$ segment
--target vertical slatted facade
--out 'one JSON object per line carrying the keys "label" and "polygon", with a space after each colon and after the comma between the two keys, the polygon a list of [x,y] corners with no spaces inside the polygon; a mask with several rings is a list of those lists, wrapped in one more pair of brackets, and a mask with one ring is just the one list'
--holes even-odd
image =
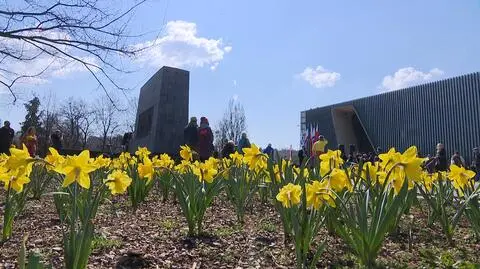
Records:
{"label": "vertical slatted facade", "polygon": [[304,129],[313,124],[318,124],[320,131],[333,145],[337,144],[333,122],[332,113],[332,108],[352,105],[355,109],[362,124],[374,147],[379,146],[383,149],[394,147],[402,151],[415,144],[423,155],[434,154],[436,143],[441,142],[445,144],[448,153],[452,154],[454,150],[457,150],[470,161],[473,146],[480,146],[480,73],[470,74],[395,91],[342,103],[304,111]]}

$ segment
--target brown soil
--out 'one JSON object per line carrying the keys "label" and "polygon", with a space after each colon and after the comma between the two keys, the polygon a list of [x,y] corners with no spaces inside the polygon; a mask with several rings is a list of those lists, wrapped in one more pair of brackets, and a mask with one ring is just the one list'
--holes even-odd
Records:
{"label": "brown soil", "polygon": [[[223,194],[218,197],[213,205],[207,212],[204,223],[206,235],[196,238],[187,238],[187,225],[180,211],[179,206],[172,201],[163,203],[157,193],[152,193],[148,201],[133,214],[125,196],[117,197],[101,206],[96,219],[96,232],[95,247],[89,261],[89,268],[115,268],[117,264],[130,265],[131,268],[294,268],[294,251],[291,245],[285,246],[280,219],[271,205],[263,205],[258,200],[247,214],[243,226],[238,225],[233,208]],[[425,213],[415,209],[411,215],[404,216],[399,233],[387,237],[379,258],[379,266],[389,268],[446,268],[450,266],[473,266],[480,262],[480,247],[469,228],[467,223],[463,222],[455,234],[455,246],[448,245],[438,226],[427,228]],[[54,268],[62,268],[63,261],[62,246],[62,228],[56,213],[51,196],[45,196],[39,201],[29,201],[24,212],[15,220],[13,237],[0,246],[0,268],[15,268],[19,249],[23,236],[29,234],[27,245],[28,250],[37,250],[46,262],[52,264]],[[317,238],[327,240],[327,247],[318,264],[319,268],[343,268],[357,267],[357,262],[345,244],[336,236],[331,236],[323,229]],[[0,207],[0,214],[4,209]]]}

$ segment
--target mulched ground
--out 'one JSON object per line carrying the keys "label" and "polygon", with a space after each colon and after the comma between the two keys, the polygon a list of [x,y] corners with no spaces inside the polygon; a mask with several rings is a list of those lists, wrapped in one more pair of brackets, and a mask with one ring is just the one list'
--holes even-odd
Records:
{"label": "mulched ground", "polygon": [[[222,193],[216,200],[213,205],[207,212],[204,224],[206,235],[199,238],[188,238],[186,224],[178,206],[172,201],[162,202],[158,194],[152,192],[147,203],[140,208],[136,213],[132,213],[126,197],[117,197],[101,206],[96,219],[96,237],[94,241],[95,248],[90,258],[88,268],[114,268],[118,265],[123,265],[128,268],[294,268],[294,251],[292,246],[285,246],[281,223],[272,206],[255,201],[251,211],[247,213],[243,227],[238,225],[233,208]],[[389,268],[448,268],[469,265],[463,268],[476,268],[474,264],[480,264],[480,246],[469,229],[467,222],[462,222],[455,236],[455,246],[448,246],[438,227],[426,228],[425,213],[415,209],[411,215],[405,216],[401,223],[400,233],[387,237],[379,259],[379,266]],[[63,258],[61,243],[62,231],[51,196],[45,196],[39,201],[29,201],[23,214],[15,220],[13,238],[0,246],[0,268],[15,268],[21,241],[25,234],[29,234],[27,249],[39,251],[44,259],[55,268],[62,268]],[[323,229],[318,238],[327,240],[327,248],[318,265],[319,268],[346,268],[357,267],[355,258],[344,243],[337,237],[330,235]]]}

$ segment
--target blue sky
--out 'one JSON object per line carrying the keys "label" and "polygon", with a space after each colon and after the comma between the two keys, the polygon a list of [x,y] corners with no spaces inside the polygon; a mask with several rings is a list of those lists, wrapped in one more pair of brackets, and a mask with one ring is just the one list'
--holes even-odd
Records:
{"label": "blue sky", "polygon": [[[270,142],[276,147],[299,146],[300,111],[366,96],[460,74],[480,71],[480,0],[453,1],[449,0],[361,1],[290,1],[282,0],[242,1],[170,1],[151,0],[137,10],[131,26],[132,31],[161,33],[155,49],[146,52],[130,64],[138,71],[118,79],[136,89],[129,93],[134,96],[146,80],[165,63],[190,70],[190,115],[207,116],[214,127],[222,116],[229,99],[235,97],[245,108],[251,141],[263,146]],[[42,83],[23,85],[17,90],[23,99],[29,99],[31,90],[39,96],[51,91],[61,103],[69,96],[80,96],[88,101],[102,94],[91,77],[80,69],[67,74],[47,77]],[[16,130],[25,115],[21,100],[15,105],[7,105],[10,96],[0,91],[0,119],[11,119]],[[139,43],[153,41],[154,34],[147,34]]]}

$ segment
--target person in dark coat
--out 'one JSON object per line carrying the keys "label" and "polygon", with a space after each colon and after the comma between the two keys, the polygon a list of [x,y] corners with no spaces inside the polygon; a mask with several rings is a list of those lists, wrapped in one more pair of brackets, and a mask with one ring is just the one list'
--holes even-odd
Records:
{"label": "person in dark coat", "polygon": [[124,152],[129,152],[129,148],[130,142],[133,137],[133,133],[131,132],[125,132],[122,140],[122,144]]}
{"label": "person in dark coat", "polygon": [[213,155],[214,148],[213,141],[213,133],[209,125],[208,119],[205,117],[201,117],[200,126],[198,129],[198,151],[200,158],[201,161],[205,161]]}
{"label": "person in dark coat", "polygon": [[448,165],[446,151],[444,145],[440,143],[438,143],[437,146],[437,151],[435,159],[436,159],[436,163],[435,167],[436,171],[447,171],[448,169]]}
{"label": "person in dark coat", "polygon": [[199,137],[198,136],[198,129],[197,118],[193,116],[190,120],[189,124],[185,127],[184,132],[184,144],[189,146],[191,148],[196,151],[197,149]]}
{"label": "person in dark coat", "polygon": [[459,167],[466,167],[465,161],[463,157],[462,157],[458,151],[455,151],[454,155],[451,158],[451,165],[453,165],[453,164]]}
{"label": "person in dark coat", "polygon": [[51,134],[50,138],[51,142],[51,146],[59,152],[62,150],[63,150],[62,139],[62,135],[60,131],[58,130],[55,131],[55,132]]}
{"label": "person in dark coat", "polygon": [[241,138],[238,142],[238,147],[237,149],[240,154],[244,154],[243,149],[246,148],[250,148],[251,146],[251,144],[248,138],[246,133],[244,131],[241,136]]}
{"label": "person in dark coat", "polygon": [[231,158],[230,155],[231,154],[235,153],[235,146],[234,142],[230,140],[224,146],[221,153],[221,157],[224,158],[230,159]]}
{"label": "person in dark coat", "polygon": [[344,162],[347,160],[347,156],[345,152],[345,145],[341,144],[338,145],[338,149],[341,153],[341,156],[340,156]]}
{"label": "person in dark coat", "polygon": [[480,152],[478,148],[474,148],[473,151],[473,155],[471,169],[476,172],[476,175],[475,180],[478,181],[480,177]]}
{"label": "person in dark coat", "polygon": [[305,156],[303,148],[300,148],[300,149],[297,154],[298,154],[299,164],[300,168],[303,164],[303,163]]}
{"label": "person in dark coat", "polygon": [[9,151],[10,147],[11,147],[15,132],[14,131],[10,126],[10,122],[8,121],[4,121],[4,126],[0,128],[0,154],[3,153],[9,155]]}
{"label": "person in dark coat", "polygon": [[267,156],[271,159],[273,159],[274,155],[273,157],[274,153],[274,150],[271,144],[269,143],[265,149],[263,151],[264,154],[269,155]]}

